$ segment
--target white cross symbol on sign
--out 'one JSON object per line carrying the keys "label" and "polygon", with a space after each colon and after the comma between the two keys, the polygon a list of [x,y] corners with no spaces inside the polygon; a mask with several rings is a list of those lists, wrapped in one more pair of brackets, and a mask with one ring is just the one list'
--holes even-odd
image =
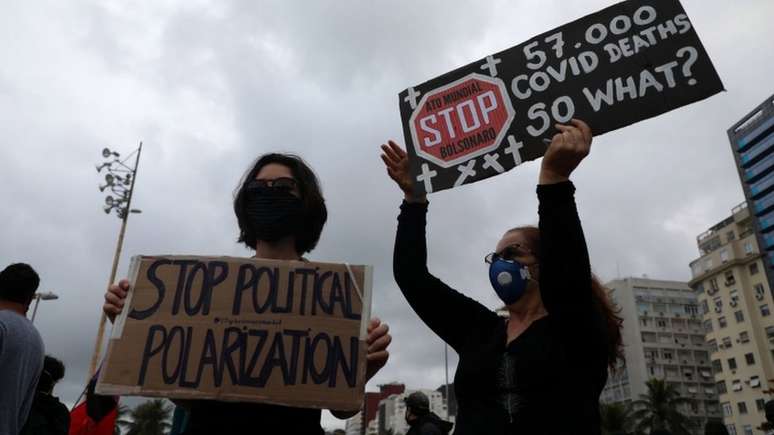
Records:
{"label": "white cross symbol on sign", "polygon": [[517,166],[522,163],[521,155],[519,150],[523,147],[523,143],[519,141],[517,142],[513,135],[509,135],[508,138],[509,146],[503,150],[508,154],[512,154],[514,159],[514,165]]}
{"label": "white cross symbol on sign", "polygon": [[408,93],[406,97],[405,96],[404,101],[409,103],[410,107],[413,109],[415,109],[417,105],[417,98],[422,94],[418,92],[412,87],[411,87],[409,88],[408,89]]}
{"label": "white cross symbol on sign", "polygon": [[433,189],[431,179],[438,175],[437,171],[429,169],[429,165],[427,163],[423,163],[421,168],[423,172],[417,177],[417,181],[423,182],[426,193],[432,193]]}
{"label": "white cross symbol on sign", "polygon": [[485,64],[480,66],[480,69],[485,70],[483,69],[488,69],[491,77],[497,77],[497,70],[496,65],[502,63],[501,59],[492,57],[494,56],[487,56]]}
{"label": "white cross symbol on sign", "polygon": [[497,173],[503,173],[505,170],[502,165],[498,161],[500,156],[496,153],[492,154],[484,154],[484,159],[485,163],[483,164],[483,168],[486,169],[490,168],[494,168]]}
{"label": "white cross symbol on sign", "polygon": [[473,168],[475,164],[475,159],[471,159],[466,165],[459,165],[457,168],[461,173],[457,180],[455,181],[454,186],[455,187],[462,185],[466,179],[470,176],[475,176],[476,172]]}

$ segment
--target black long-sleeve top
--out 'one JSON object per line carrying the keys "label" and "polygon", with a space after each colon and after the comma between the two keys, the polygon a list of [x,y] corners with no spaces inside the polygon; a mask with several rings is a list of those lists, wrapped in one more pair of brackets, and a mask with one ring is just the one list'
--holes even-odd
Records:
{"label": "black long-sleeve top", "polygon": [[459,364],[453,381],[458,403],[455,435],[484,434],[600,434],[598,400],[607,378],[607,337],[605,316],[594,308],[588,252],[574,200],[574,186],[569,182],[538,186],[540,244],[539,267],[539,286],[542,300],[548,315],[535,321],[516,339],[507,344],[506,320],[476,301],[451,288],[428,271],[425,233],[427,204],[402,203],[394,254],[394,276],[409,304],[424,322],[459,354]]}

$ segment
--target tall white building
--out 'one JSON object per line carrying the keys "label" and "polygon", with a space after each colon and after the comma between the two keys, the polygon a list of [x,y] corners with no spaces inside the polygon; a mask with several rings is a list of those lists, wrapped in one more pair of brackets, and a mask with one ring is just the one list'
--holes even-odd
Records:
{"label": "tall white building", "polygon": [[692,399],[692,403],[679,410],[690,419],[692,433],[701,434],[707,418],[721,418],[715,381],[713,377],[709,347],[705,341],[704,331],[696,295],[686,283],[642,278],[626,278],[612,281],[605,285],[611,290],[611,297],[621,310],[619,314],[624,320],[622,333],[625,347],[625,365],[615,372],[611,373],[600,399],[603,403],[630,402],[639,399],[646,391],[646,381],[652,378],[664,379],[679,392],[682,397]]}
{"label": "tall white building", "polygon": [[[771,397],[764,392],[774,386],[769,380],[774,379],[774,318],[771,314],[774,303],[766,274],[769,260],[774,257],[774,252],[762,252],[754,231],[755,210],[750,210],[745,202],[732,209],[731,215],[697,237],[700,256],[690,264],[693,276],[690,284],[696,291],[703,316],[707,342],[710,346],[711,361],[725,423],[731,435],[751,435],[757,433],[755,429],[765,420],[763,403]],[[766,232],[763,237],[767,245],[774,246],[774,232]]]}

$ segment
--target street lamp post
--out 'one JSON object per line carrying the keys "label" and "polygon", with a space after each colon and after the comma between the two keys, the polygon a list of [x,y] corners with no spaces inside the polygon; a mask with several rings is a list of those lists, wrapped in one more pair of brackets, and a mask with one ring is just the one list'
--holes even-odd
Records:
{"label": "street lamp post", "polygon": [[54,300],[58,299],[58,295],[52,292],[45,293],[35,293],[34,297],[35,301],[35,304],[31,318],[31,323],[34,323],[38,307],[40,300]]}
{"label": "street lamp post", "polygon": [[[102,193],[109,188],[111,193],[115,195],[108,195],[105,199],[104,213],[109,214],[114,210],[122,222],[118,238],[108,285],[109,286],[114,282],[122,248],[128,218],[131,213],[140,213],[140,210],[130,208],[142,146],[141,141],[138,148],[131,154],[136,154],[134,167],[129,167],[124,163],[132,156],[130,155],[120,161],[120,154],[107,148],[103,149],[102,156],[107,160],[96,167],[98,174],[104,169],[108,169],[105,178],[105,184],[98,187]],[[104,310],[101,315],[93,354],[89,370],[89,377],[93,376],[96,371],[98,361],[102,351],[102,345],[106,321]]]}

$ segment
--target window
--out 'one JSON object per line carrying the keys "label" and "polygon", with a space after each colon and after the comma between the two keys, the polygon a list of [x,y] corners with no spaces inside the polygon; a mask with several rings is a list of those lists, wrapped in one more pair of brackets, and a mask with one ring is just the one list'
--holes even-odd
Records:
{"label": "window", "polygon": [[732,343],[730,337],[724,337],[722,340],[722,342],[723,346],[727,349],[732,347]]}
{"label": "window", "polygon": [[713,331],[712,320],[710,319],[708,319],[703,322],[705,332],[711,332]]}
{"label": "window", "polygon": [[729,435],[737,435],[735,425],[731,424],[727,424],[726,427],[728,431]]}
{"label": "window", "polygon": [[720,313],[722,310],[722,300],[720,296],[718,296],[713,299],[715,310],[715,312]]}
{"label": "window", "polygon": [[725,394],[727,391],[727,386],[725,381],[720,381],[716,383],[718,394]]}
{"label": "window", "polygon": [[739,339],[741,343],[748,343],[749,341],[749,336],[747,331],[744,331],[739,334]]}
{"label": "window", "polygon": [[664,351],[663,354],[663,358],[667,360],[672,360],[673,358],[672,352],[670,351]]}
{"label": "window", "polygon": [[754,365],[755,363],[754,354],[752,353],[747,353],[746,355],[745,353],[745,358],[747,365]]}
{"label": "window", "polygon": [[769,306],[766,304],[759,306],[760,312],[762,317],[766,317],[770,315],[770,313]]}
{"label": "window", "polygon": [[753,247],[752,242],[748,242],[750,241],[744,243],[744,253],[748,255],[753,253]]}
{"label": "window", "polygon": [[692,277],[695,278],[700,275],[702,271],[701,270],[699,261],[694,263],[692,263],[690,267],[691,267],[692,273]]}
{"label": "window", "polygon": [[743,428],[743,434],[746,435],[754,435],[753,430],[751,425],[744,425]]}
{"label": "window", "polygon": [[732,231],[730,231],[726,233],[726,237],[728,242],[735,240],[735,233]]}
{"label": "window", "polygon": [[707,314],[709,311],[709,307],[708,302],[706,299],[702,301],[701,304],[702,315]]}
{"label": "window", "polygon": [[656,322],[657,326],[661,328],[666,328],[666,321],[663,319],[657,319]]}
{"label": "window", "polygon": [[720,251],[720,255],[721,263],[724,263],[728,262],[729,258],[729,254],[727,248],[726,250],[725,248]]}
{"label": "window", "polygon": [[716,352],[718,351],[718,347],[717,343],[715,339],[713,339],[708,341],[707,342],[707,346],[710,347],[710,348],[712,352]]}
{"label": "window", "polygon": [[742,384],[740,380],[733,380],[732,383],[732,390],[736,392],[741,391],[742,389]]}
{"label": "window", "polygon": [[711,256],[710,258],[706,258],[704,264],[704,270],[707,271],[713,268],[713,264]]}
{"label": "window", "polygon": [[724,402],[723,404],[722,402],[723,415],[726,417],[733,415],[733,412],[731,404],[728,402]]}
{"label": "window", "polygon": [[750,385],[752,388],[756,388],[760,387],[761,383],[760,384],[760,379],[757,375],[755,376],[751,376],[750,381]]}
{"label": "window", "polygon": [[757,300],[762,300],[765,296],[765,290],[763,284],[758,283],[760,284],[755,284],[754,287],[755,296]]}
{"label": "window", "polygon": [[740,323],[744,321],[744,316],[742,311],[741,310],[735,312],[734,315],[737,323]]}
{"label": "window", "polygon": [[738,409],[740,414],[747,414],[748,411],[747,410],[746,403],[744,402],[738,402]]}
{"label": "window", "polygon": [[727,360],[730,371],[731,370],[736,370],[737,368],[735,358],[730,358]]}
{"label": "window", "polygon": [[727,326],[727,322],[725,317],[723,316],[722,316],[718,318],[718,323],[720,328],[724,328]]}
{"label": "window", "polygon": [[735,278],[733,272],[734,271],[728,270],[724,272],[725,280],[725,285],[727,286],[734,285],[735,283]]}
{"label": "window", "polygon": [[713,360],[712,362],[713,372],[717,374],[718,373],[722,373],[722,365],[720,360]]}
{"label": "window", "polygon": [[749,265],[749,273],[751,276],[756,274],[759,273],[759,270],[757,262]]}
{"label": "window", "polygon": [[756,405],[756,409],[759,411],[763,411],[765,406],[765,399],[758,399],[755,401]]}
{"label": "window", "polygon": [[770,340],[774,339],[774,326],[770,326],[766,328],[767,338]]}
{"label": "window", "polygon": [[709,285],[711,292],[711,294],[717,291],[718,290],[718,286],[716,278],[711,278],[709,281]]}
{"label": "window", "polygon": [[738,304],[739,299],[738,295],[738,291],[736,289],[732,290],[731,290],[729,294],[730,298],[730,304],[733,308],[734,307]]}

